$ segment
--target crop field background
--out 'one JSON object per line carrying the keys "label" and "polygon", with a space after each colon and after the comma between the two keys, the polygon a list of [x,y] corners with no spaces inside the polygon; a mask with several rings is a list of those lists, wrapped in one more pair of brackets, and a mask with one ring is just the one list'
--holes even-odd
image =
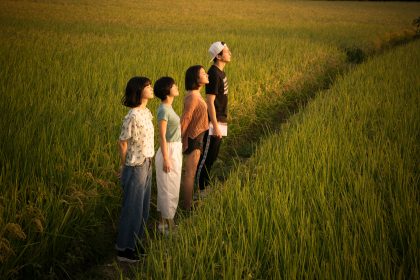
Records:
{"label": "crop field background", "polygon": [[330,90],[323,92],[300,113],[289,119],[279,132],[262,141],[251,159],[231,173],[227,181],[218,185],[197,214],[183,222],[180,229],[172,239],[153,243],[154,250],[144,267],[136,268],[139,277],[175,279],[188,278],[269,279],[368,279],[373,278],[396,279],[415,279],[419,277],[420,235],[419,172],[420,108],[420,80],[417,75],[420,69],[419,41],[371,60],[346,76],[339,79]]}
{"label": "crop field background", "polygon": [[[354,277],[419,277],[418,178],[418,93],[419,52],[418,43],[399,50],[355,73],[353,79],[339,81],[342,87],[319,93],[326,107],[312,105],[301,115],[270,136],[288,117],[358,62],[400,43],[411,40],[416,36],[411,22],[420,16],[420,3],[355,2],[203,1],[4,1],[0,1],[0,146],[0,278],[40,278],[71,277],[71,271],[80,271],[103,260],[112,252],[121,194],[115,172],[118,164],[116,144],[122,119],[127,111],[120,102],[126,82],[134,75],[144,75],[154,80],[164,75],[175,77],[182,95],[174,101],[175,112],[182,113],[184,71],[195,63],[210,67],[207,50],[211,42],[221,40],[227,42],[232,52],[232,63],[225,68],[229,79],[229,135],[224,142],[221,157],[215,166],[224,179],[193,217],[179,219],[181,242],[155,240],[150,244],[151,254],[135,271],[139,277],[164,278],[269,278],[301,276]],[[149,107],[155,115],[159,102],[153,99]],[[377,72],[382,74],[372,75],[370,84],[362,79]],[[320,120],[306,123],[299,117]],[[344,104],[335,109],[334,102]]]}

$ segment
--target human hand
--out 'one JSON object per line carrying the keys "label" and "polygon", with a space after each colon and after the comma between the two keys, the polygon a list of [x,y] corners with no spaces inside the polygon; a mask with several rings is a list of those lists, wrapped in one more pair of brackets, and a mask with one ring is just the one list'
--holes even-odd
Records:
{"label": "human hand", "polygon": [[124,166],[125,165],[120,165],[117,175],[118,179],[121,179],[122,174]]}
{"label": "human hand", "polygon": [[218,138],[222,138],[222,134],[220,130],[218,125],[216,125],[213,130],[213,136],[217,137]]}
{"label": "human hand", "polygon": [[164,159],[163,166],[163,171],[167,173],[169,173],[172,167],[172,164],[170,160],[168,159]]}

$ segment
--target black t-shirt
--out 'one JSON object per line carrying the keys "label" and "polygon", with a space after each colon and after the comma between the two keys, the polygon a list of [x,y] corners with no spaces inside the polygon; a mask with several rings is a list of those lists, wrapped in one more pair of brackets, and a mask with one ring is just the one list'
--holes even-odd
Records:
{"label": "black t-shirt", "polygon": [[227,122],[227,116],[228,94],[228,84],[226,76],[224,72],[220,70],[217,66],[213,65],[208,70],[209,82],[206,86],[206,94],[212,94],[216,95],[214,103],[215,107],[217,122]]}

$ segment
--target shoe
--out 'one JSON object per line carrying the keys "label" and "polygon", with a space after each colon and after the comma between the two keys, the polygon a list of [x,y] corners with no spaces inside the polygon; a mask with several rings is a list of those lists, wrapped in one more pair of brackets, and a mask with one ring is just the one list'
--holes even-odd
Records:
{"label": "shoe", "polygon": [[203,199],[207,197],[207,193],[206,190],[200,190],[196,192],[195,191],[193,197],[193,201],[197,201],[201,199]]}
{"label": "shoe", "polygon": [[117,250],[117,260],[121,262],[134,263],[139,261],[140,260],[138,256],[135,252],[135,251],[130,249],[126,249],[123,251]]}
{"label": "shoe", "polygon": [[139,245],[138,250],[136,250],[136,254],[141,257],[143,257],[147,256],[147,253],[145,249],[142,245]]}
{"label": "shoe", "polygon": [[203,199],[207,197],[208,194],[205,188],[204,190],[200,190],[200,198],[204,198]]}
{"label": "shoe", "polygon": [[164,235],[167,236],[168,236],[169,232],[169,228],[168,224],[159,224],[158,227],[159,232]]}

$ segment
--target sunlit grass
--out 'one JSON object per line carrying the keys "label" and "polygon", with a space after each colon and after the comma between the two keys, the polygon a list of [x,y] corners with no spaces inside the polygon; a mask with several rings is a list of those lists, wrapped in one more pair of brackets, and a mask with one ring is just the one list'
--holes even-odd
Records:
{"label": "sunlit grass", "polygon": [[[309,94],[308,89],[323,86],[325,76],[346,67],[346,48],[357,48],[367,53],[377,50],[394,38],[394,33],[400,33],[409,38],[413,34],[410,25],[418,7],[417,3],[373,3],[281,2],[230,1],[217,3],[225,8],[214,16],[214,1],[179,1],[169,4],[165,1],[56,1],[0,1],[0,91],[1,95],[0,148],[0,275],[9,276],[19,272],[36,275],[48,271],[53,275],[74,269],[73,265],[100,258],[110,252],[120,200],[120,191],[115,175],[117,160],[116,142],[121,122],[126,109],[119,103],[125,84],[132,75],[145,75],[154,80],[163,75],[173,75],[182,90],[185,69],[194,64],[210,65],[207,56],[207,48],[212,41],[222,39],[228,43],[233,53],[233,63],[226,68],[230,86],[230,135],[223,147],[222,161],[229,161],[233,150],[243,148],[243,137],[253,139],[250,134],[255,125],[265,123],[280,108],[279,112],[288,108],[296,96]],[[174,108],[180,114],[182,107],[182,96],[175,101]],[[153,101],[150,105],[152,112],[156,112],[159,101]],[[215,265],[214,271],[223,272],[225,268]],[[18,225],[24,235],[15,234],[19,228],[11,225]]]}
{"label": "sunlit grass", "polygon": [[183,221],[177,234],[173,239],[153,242],[153,251],[147,259],[147,278],[236,279],[263,279],[327,278],[340,279],[387,278],[419,278],[419,212],[419,179],[418,164],[420,120],[419,101],[420,80],[417,75],[420,63],[419,41],[373,59],[348,75],[339,79],[330,90],[323,92],[302,112],[290,119],[279,132],[262,141],[250,161],[237,167],[229,176],[226,182],[218,185],[210,196],[192,217]]}

